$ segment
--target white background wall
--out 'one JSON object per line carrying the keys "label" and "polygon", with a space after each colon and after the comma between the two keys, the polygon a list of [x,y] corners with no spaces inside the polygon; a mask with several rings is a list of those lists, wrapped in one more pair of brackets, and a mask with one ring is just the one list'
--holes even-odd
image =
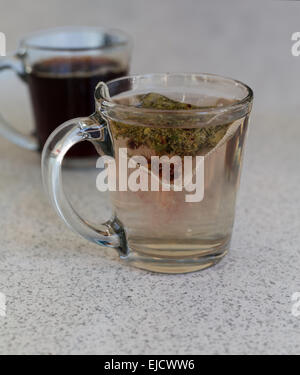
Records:
{"label": "white background wall", "polygon": [[[135,48],[132,63],[132,72],[152,72],[175,71],[210,72],[226,75],[244,81],[254,88],[256,97],[255,106],[256,110],[261,112],[267,110],[272,111],[294,109],[298,107],[300,92],[300,58],[291,56],[291,34],[295,31],[300,31],[300,3],[296,1],[241,1],[153,0],[149,1],[143,0],[39,0],[0,0],[0,30],[7,35],[7,50],[15,50],[18,40],[28,32],[55,26],[70,25],[97,25],[121,28],[134,36]],[[0,109],[3,104],[9,105],[7,96],[0,91]]]}

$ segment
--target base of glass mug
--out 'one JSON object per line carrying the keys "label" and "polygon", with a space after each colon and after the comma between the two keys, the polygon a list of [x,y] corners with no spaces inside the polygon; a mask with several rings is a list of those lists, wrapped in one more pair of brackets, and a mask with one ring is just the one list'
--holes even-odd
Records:
{"label": "base of glass mug", "polygon": [[[147,246],[147,252],[143,249],[130,247],[129,254],[125,257],[121,256],[121,259],[125,261],[130,265],[141,269],[153,272],[172,274],[193,272],[205,269],[218,263],[227,253],[229,249],[229,240],[225,241],[227,242],[213,248],[207,247],[206,249],[202,247],[198,251],[194,249],[192,250],[182,249],[181,254],[173,257],[163,256],[167,249],[159,250],[155,247],[152,252]],[[189,255],[183,257],[183,253],[189,253]],[[172,253],[180,252],[178,250]]]}

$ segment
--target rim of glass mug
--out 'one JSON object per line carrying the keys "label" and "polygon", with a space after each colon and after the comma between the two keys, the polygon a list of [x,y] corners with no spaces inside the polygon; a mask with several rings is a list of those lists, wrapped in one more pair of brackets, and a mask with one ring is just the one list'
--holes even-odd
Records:
{"label": "rim of glass mug", "polygon": [[[154,126],[155,119],[152,115],[157,116],[157,122],[162,114],[166,116],[174,114],[182,119],[198,118],[198,120],[188,127],[195,127],[202,126],[206,123],[216,125],[220,122],[224,124],[224,118],[229,114],[231,121],[244,116],[251,111],[253,99],[253,90],[247,85],[240,81],[215,74],[203,73],[151,73],[140,75],[130,75],[109,81],[105,84],[99,82],[95,90],[96,109],[105,117],[111,120],[120,120],[123,118],[129,121],[131,124],[143,126]],[[114,92],[118,87],[126,87],[126,80],[130,85],[130,89],[122,92],[133,92],[139,89],[142,91],[140,86],[144,85],[146,88],[149,83],[150,89],[143,91],[150,92],[151,86],[155,87],[156,84],[160,84],[162,89],[167,88],[169,84],[179,79],[187,85],[192,85],[193,90],[205,89],[204,85],[210,85],[215,84],[217,89],[223,86],[224,94],[227,89],[233,89],[238,91],[242,94],[240,98],[235,98],[233,103],[220,106],[205,107],[198,109],[190,109],[172,110],[136,107],[131,105],[121,104],[114,101]],[[140,120],[146,121],[147,115],[151,115],[151,124],[145,124]],[[175,124],[176,127],[184,127],[185,125],[181,125]],[[169,127],[174,126],[172,123]],[[128,119],[125,115],[129,115]],[[152,89],[157,91],[157,88]]]}
{"label": "rim of glass mug", "polygon": [[[61,51],[80,52],[96,50],[104,50],[121,46],[132,46],[133,42],[132,37],[125,32],[118,29],[101,27],[85,26],[66,26],[64,27],[50,28],[27,34],[25,37],[21,39],[20,44],[21,49],[33,49],[49,51]],[[68,34],[78,34],[74,41],[74,46],[70,46],[70,41],[63,38]],[[101,35],[103,36],[102,40],[95,38],[91,38],[92,35],[97,36]],[[90,45],[86,47],[87,38],[90,37]],[[42,40],[48,37],[48,43]],[[81,44],[80,46],[80,40],[82,40]]]}

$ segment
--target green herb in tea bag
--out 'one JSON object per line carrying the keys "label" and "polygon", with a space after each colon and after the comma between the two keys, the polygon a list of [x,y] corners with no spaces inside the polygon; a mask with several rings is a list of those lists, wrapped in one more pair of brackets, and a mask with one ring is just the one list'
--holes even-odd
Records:
{"label": "green herb in tea bag", "polygon": [[[193,156],[204,151],[208,151],[215,147],[224,136],[230,124],[207,127],[191,127],[193,117],[191,114],[191,121],[187,120],[184,124],[180,124],[175,112],[170,124],[170,113],[167,121],[162,113],[160,117],[160,122],[152,127],[129,125],[123,122],[112,122],[112,131],[117,140],[120,137],[127,139],[127,148],[134,149],[144,146],[152,150],[159,156],[164,155]],[[136,107],[149,109],[166,110],[181,110],[204,109],[200,107],[194,105],[173,100],[163,95],[156,93],[148,93],[135,97]]]}
{"label": "green herb in tea bag", "polygon": [[188,103],[179,102],[171,99],[163,95],[155,93],[147,93],[149,94],[139,95],[137,96],[140,102],[139,107],[152,109],[165,110],[183,110],[196,109],[200,107],[198,107]]}

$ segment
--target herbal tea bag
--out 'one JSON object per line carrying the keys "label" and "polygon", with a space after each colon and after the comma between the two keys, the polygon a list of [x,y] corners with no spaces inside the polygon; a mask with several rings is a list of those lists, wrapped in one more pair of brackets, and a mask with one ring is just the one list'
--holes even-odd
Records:
{"label": "herbal tea bag", "polygon": [[[118,103],[133,107],[167,111],[158,115],[154,112],[148,112],[144,120],[142,115],[137,121],[132,114],[127,124],[125,119],[121,122],[111,121],[111,129],[115,142],[116,149],[126,148],[128,158],[135,156],[144,156],[147,160],[148,166],[140,166],[141,170],[145,168],[152,177],[159,180],[160,185],[168,184],[172,191],[176,182],[175,173],[178,177],[178,171],[182,171],[182,175],[186,172],[183,161],[183,156],[192,156],[194,165],[188,180],[192,180],[196,172],[195,165],[195,156],[206,156],[213,152],[229,132],[230,124],[203,127],[199,126],[197,115],[192,111],[189,116],[184,116],[184,122],[175,110],[186,111],[201,109],[208,109],[229,104],[227,99],[216,99],[213,106],[199,106],[174,100],[157,93],[148,93],[146,94],[126,97],[118,100]],[[162,163],[158,172],[153,172],[151,165],[151,160],[152,156],[164,156],[171,158],[160,162]],[[167,167],[166,164],[170,164],[170,178],[169,182],[165,181],[162,174],[162,169]],[[176,163],[169,161],[174,156],[178,156],[182,159],[180,165],[176,167]],[[208,118],[214,118],[214,114],[208,114]],[[133,120],[141,125],[132,125]],[[152,126],[144,126],[148,124]]]}
{"label": "herbal tea bag", "polygon": [[[192,127],[195,121],[195,116],[191,115],[190,119],[184,122],[176,117],[176,112],[173,117],[169,113],[166,119],[162,113],[159,123],[153,123],[152,127],[128,125],[124,122],[112,122],[112,131],[116,139],[121,138],[126,141],[126,147],[131,151],[139,149],[141,155],[148,157],[152,155],[160,156],[165,155],[191,156],[200,155],[204,155],[214,148],[220,141],[226,133],[230,124],[219,125],[208,127]],[[212,108],[212,106],[208,107],[200,107],[187,103],[179,102],[157,93],[149,93],[136,96],[131,101],[135,107],[142,108],[172,111],[173,110],[192,110],[197,109]],[[148,115],[147,122],[151,121],[151,116]],[[218,101],[217,106],[221,106],[224,104]],[[130,154],[137,154],[135,151]]]}

